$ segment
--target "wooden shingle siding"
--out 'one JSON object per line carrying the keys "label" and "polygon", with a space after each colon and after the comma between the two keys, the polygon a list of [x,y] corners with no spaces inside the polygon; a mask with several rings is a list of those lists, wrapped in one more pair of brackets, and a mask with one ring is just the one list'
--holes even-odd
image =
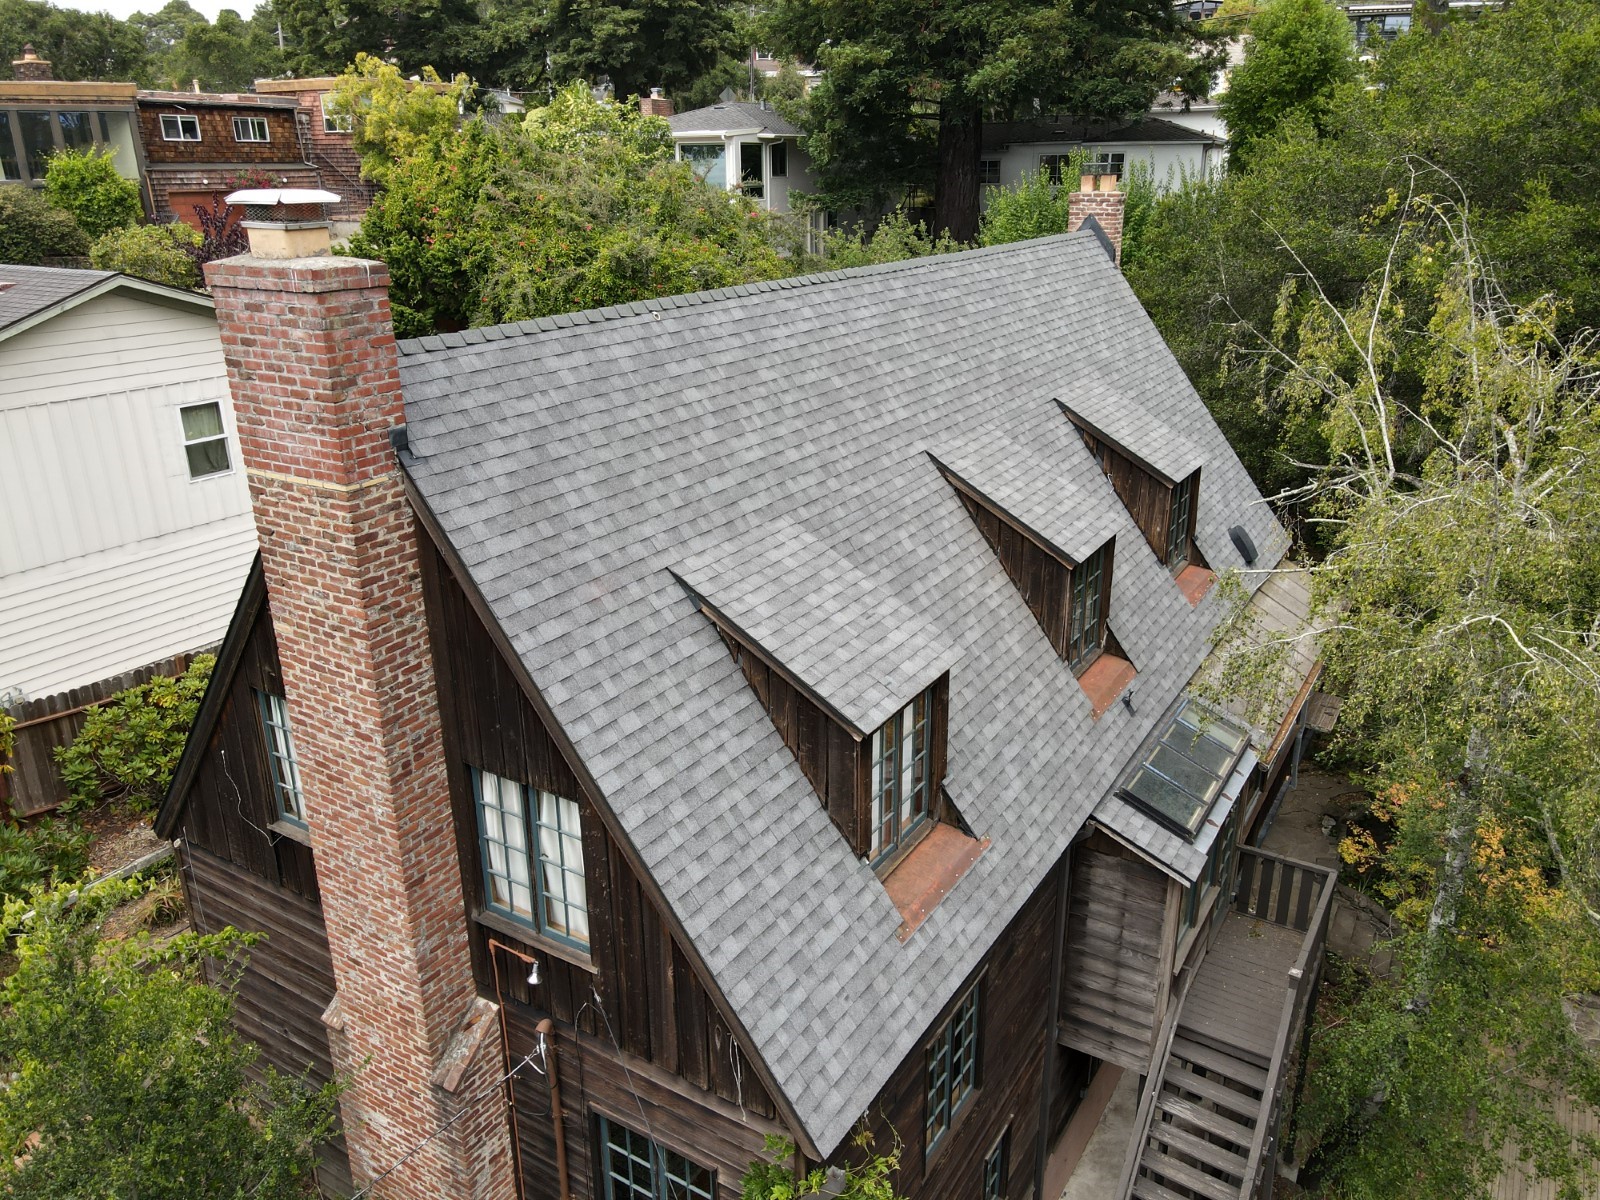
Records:
{"label": "wooden shingle siding", "polygon": [[[1166,561],[1167,532],[1170,519],[1172,488],[1156,477],[1142,464],[1087,430],[1081,430],[1086,444],[1102,465],[1115,490],[1159,560]],[[1191,506],[1191,523],[1194,510]]]}
{"label": "wooden shingle siding", "polygon": [[[648,1063],[762,1118],[773,1117],[776,1107],[735,1044],[729,1028],[626,861],[613,844],[592,804],[437,550],[426,541],[424,579],[449,763],[452,799],[475,972],[484,995],[500,994],[527,1029],[545,1015],[627,1055]],[[552,951],[531,933],[518,938],[506,921],[490,926],[475,918],[484,901],[477,835],[477,814],[468,771],[471,766],[576,800],[580,807],[591,942],[588,967]],[[519,954],[539,960],[539,984],[528,984],[529,967]],[[567,1091],[570,1105],[583,1093]]]}
{"label": "wooden shingle siding", "polygon": [[[295,109],[243,103],[237,107],[145,102],[139,105],[140,131],[147,161],[153,165],[180,163],[237,164],[242,172],[254,164],[298,162],[302,157],[295,120]],[[162,138],[161,115],[192,115],[199,124],[200,141],[169,141]],[[234,138],[233,117],[265,119],[270,139],[266,142],[239,142]]]}
{"label": "wooden shingle siding", "polygon": [[1063,974],[1061,1037],[1067,1045],[1139,1073],[1147,1070],[1163,987],[1162,954],[1168,879],[1157,869],[1130,857],[1082,846],[1075,851]]}

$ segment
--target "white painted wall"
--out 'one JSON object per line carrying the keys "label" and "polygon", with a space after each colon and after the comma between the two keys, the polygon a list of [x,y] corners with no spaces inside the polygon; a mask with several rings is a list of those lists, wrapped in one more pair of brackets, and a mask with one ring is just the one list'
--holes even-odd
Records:
{"label": "white painted wall", "polygon": [[[1124,153],[1126,166],[1130,167],[1138,160],[1150,165],[1157,190],[1175,187],[1185,171],[1197,177],[1220,162],[1217,149],[1194,143],[1122,143],[1096,142],[1089,145],[1097,152]],[[1001,186],[1010,186],[1019,183],[1025,171],[1038,171],[1041,155],[1072,153],[1084,147],[1085,143],[1065,141],[1057,143],[1012,144],[999,154],[984,154],[984,158],[1000,158]]]}
{"label": "white painted wall", "polygon": [[[254,551],[255,538],[215,321],[208,313],[168,307],[125,292],[95,298],[0,343],[0,644],[0,694],[45,696],[216,641],[224,631]],[[190,480],[177,408],[204,401],[221,402],[233,471]]]}

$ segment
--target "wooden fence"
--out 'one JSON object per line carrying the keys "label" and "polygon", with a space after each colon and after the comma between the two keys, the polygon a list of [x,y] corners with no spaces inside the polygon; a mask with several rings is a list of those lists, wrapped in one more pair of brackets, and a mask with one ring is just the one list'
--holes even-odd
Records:
{"label": "wooden fence", "polygon": [[68,798],[55,761],[55,748],[71,744],[84,724],[86,709],[125,690],[159,675],[174,676],[181,674],[202,650],[178,655],[69,691],[12,705],[4,710],[16,721],[14,751],[9,761],[14,773],[0,775],[0,803],[7,803],[17,816],[30,816],[54,809]]}

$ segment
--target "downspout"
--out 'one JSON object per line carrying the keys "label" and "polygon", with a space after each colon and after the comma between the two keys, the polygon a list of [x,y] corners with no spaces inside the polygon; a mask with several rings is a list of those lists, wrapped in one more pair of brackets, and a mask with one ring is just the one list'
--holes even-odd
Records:
{"label": "downspout", "polygon": [[546,1045],[545,1064],[548,1073],[551,1114],[554,1133],[559,1195],[560,1200],[571,1200],[571,1196],[564,1127],[564,1114],[561,1102],[558,1072],[554,1022],[548,1016],[538,1023],[536,1030]]}
{"label": "downspout", "polygon": [[1041,1200],[1050,1148],[1050,1114],[1052,1106],[1058,1038],[1060,999],[1064,961],[1064,942],[1069,904],[1072,845],[1063,854],[1058,872],[1059,880],[1052,952],[1051,975],[1039,1105],[1035,1177],[1033,1192],[1034,1200]]}

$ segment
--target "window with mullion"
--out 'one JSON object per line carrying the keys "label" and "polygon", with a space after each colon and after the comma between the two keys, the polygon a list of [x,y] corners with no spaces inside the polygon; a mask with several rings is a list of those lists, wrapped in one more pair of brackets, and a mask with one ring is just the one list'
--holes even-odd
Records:
{"label": "window with mullion", "polygon": [[1172,489],[1167,536],[1166,565],[1175,570],[1185,566],[1189,558],[1189,533],[1191,521],[1194,477],[1190,477],[1176,484]]}
{"label": "window with mullion", "polygon": [[927,1049],[925,1130],[927,1151],[931,1152],[948,1132],[976,1089],[978,1043],[979,990],[975,985],[961,1001]]}
{"label": "window with mullion", "polygon": [[605,1200],[714,1200],[716,1189],[715,1172],[665,1148],[651,1139],[603,1116],[599,1120],[603,1180]]}
{"label": "window with mullion", "polygon": [[1102,647],[1105,618],[1106,565],[1110,543],[1109,541],[1072,570],[1069,612],[1069,638],[1067,661],[1074,667],[1082,665]]}
{"label": "window with mullion", "polygon": [[1008,1189],[1009,1127],[996,1142],[985,1160],[983,1170],[983,1200],[1003,1200]]}
{"label": "window with mullion", "polygon": [[906,838],[931,812],[930,750],[932,730],[933,688],[929,687],[873,734],[871,748],[871,860],[876,866],[902,846]]}
{"label": "window with mullion", "polygon": [[528,926],[544,935],[586,950],[590,942],[579,805],[575,801],[479,770],[471,771],[479,824],[480,856],[487,909]]}
{"label": "window with mullion", "polygon": [[265,738],[270,776],[277,818],[303,829],[306,825],[303,794],[285,697],[258,691],[257,696]]}

